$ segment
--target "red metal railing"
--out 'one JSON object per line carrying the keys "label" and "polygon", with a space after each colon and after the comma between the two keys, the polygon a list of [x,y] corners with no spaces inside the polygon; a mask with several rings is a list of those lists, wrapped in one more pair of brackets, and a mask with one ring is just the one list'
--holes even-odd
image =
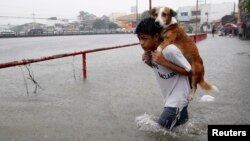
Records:
{"label": "red metal railing", "polygon": [[190,36],[194,42],[198,42],[203,40],[207,38],[207,34],[205,33],[201,33],[196,35],[195,34],[191,35]]}
{"label": "red metal railing", "polygon": [[23,59],[18,61],[14,61],[0,64],[0,69],[5,68],[12,67],[20,65],[24,65],[38,62],[50,60],[55,59],[66,57],[80,55],[82,55],[83,73],[84,80],[85,79],[87,78],[87,74],[86,57],[86,53],[96,52],[101,51],[107,50],[120,48],[133,46],[138,45],[140,44],[138,43],[131,43],[133,44],[129,44],[123,45],[110,47],[102,48],[95,49],[82,51],[70,53],[59,54],[50,56],[43,57],[39,58],[31,59]]}
{"label": "red metal railing", "polygon": [[[72,56],[81,55],[82,55],[83,76],[84,79],[88,78],[87,77],[87,73],[86,58],[86,54],[89,53],[114,49],[139,45],[139,43],[133,43],[131,44],[122,45],[118,46],[108,47],[95,49],[82,51],[70,53],[59,54],[55,55],[38,58],[32,59],[23,59],[18,61],[14,61],[0,64],[0,69],[5,68],[12,67],[20,65],[24,65],[38,62],[50,60],[55,59]],[[190,37],[195,41],[196,39],[196,42],[203,40],[207,38],[207,34],[198,34],[196,35],[190,35]]]}

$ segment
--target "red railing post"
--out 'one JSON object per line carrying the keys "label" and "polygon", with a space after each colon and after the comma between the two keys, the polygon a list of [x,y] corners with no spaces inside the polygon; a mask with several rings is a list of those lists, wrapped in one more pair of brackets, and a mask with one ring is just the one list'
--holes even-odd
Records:
{"label": "red railing post", "polygon": [[87,70],[86,65],[87,67],[86,62],[86,53],[83,53],[82,56],[83,72],[83,77],[85,81],[87,78]]}

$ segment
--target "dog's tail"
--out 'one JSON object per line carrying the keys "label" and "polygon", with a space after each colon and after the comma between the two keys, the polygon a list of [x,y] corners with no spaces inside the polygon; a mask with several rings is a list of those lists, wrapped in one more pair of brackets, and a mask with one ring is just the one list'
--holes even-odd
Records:
{"label": "dog's tail", "polygon": [[204,89],[208,91],[217,92],[219,92],[219,89],[215,86],[206,82],[207,81],[203,80],[199,82],[199,86],[200,85],[202,89]]}

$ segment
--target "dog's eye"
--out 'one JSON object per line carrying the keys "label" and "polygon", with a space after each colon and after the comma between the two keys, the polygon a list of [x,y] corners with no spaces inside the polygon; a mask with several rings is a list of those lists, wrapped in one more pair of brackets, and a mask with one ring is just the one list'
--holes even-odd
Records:
{"label": "dog's eye", "polygon": [[159,15],[156,13],[152,16],[157,17]]}
{"label": "dog's eye", "polygon": [[162,12],[162,16],[165,17],[169,14],[163,13]]}

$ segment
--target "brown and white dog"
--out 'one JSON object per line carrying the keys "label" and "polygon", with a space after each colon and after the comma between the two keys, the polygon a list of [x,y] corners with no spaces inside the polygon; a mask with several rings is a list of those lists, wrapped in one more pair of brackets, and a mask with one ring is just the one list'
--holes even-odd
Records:
{"label": "brown and white dog", "polygon": [[165,7],[157,7],[159,8],[154,8],[149,11],[149,13],[154,19],[155,17],[155,24],[159,26],[163,27],[162,35],[163,40],[159,47],[158,46],[157,51],[161,53],[161,51],[169,45],[172,44],[176,45],[182,52],[185,57],[190,63],[192,67],[191,72],[192,70],[191,81],[192,91],[190,95],[189,96],[189,100],[191,100],[195,94],[195,93],[197,89],[197,84],[198,84],[204,89],[210,91],[218,91],[217,87],[208,83],[204,80],[204,73],[205,73],[202,59],[199,54],[198,49],[195,43],[185,32],[178,24],[176,19],[174,18],[176,14],[171,8]]}

